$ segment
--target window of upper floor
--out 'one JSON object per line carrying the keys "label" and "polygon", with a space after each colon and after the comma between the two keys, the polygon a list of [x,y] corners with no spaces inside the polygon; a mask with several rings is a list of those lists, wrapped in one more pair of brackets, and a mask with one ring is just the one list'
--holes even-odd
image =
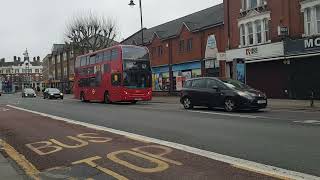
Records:
{"label": "window of upper floor", "polygon": [[252,9],[263,6],[267,4],[267,0],[241,0],[241,11],[244,11]]}
{"label": "window of upper floor", "polygon": [[163,54],[163,46],[161,45],[162,46],[158,46],[158,57],[161,57]]}
{"label": "window of upper floor", "polygon": [[262,19],[256,18],[252,19],[241,22],[239,22],[239,36],[240,42],[239,46],[242,47],[257,45],[266,43],[270,42],[269,25],[269,21],[271,21],[267,18]]}
{"label": "window of upper floor", "polygon": [[301,10],[304,16],[304,36],[320,35],[320,1],[316,0],[310,0],[308,1],[302,1],[301,4]]}
{"label": "window of upper floor", "polygon": [[180,40],[179,43],[179,52],[181,53],[185,51],[185,41],[184,40]]}
{"label": "window of upper floor", "polygon": [[63,61],[67,61],[67,52],[64,52],[63,55]]}
{"label": "window of upper floor", "polygon": [[193,48],[193,39],[191,38],[187,40],[187,52],[191,52]]}
{"label": "window of upper floor", "polygon": [[35,69],[35,73],[39,73],[40,72],[39,69]]}
{"label": "window of upper floor", "polygon": [[15,69],[15,73],[20,73],[19,69]]}

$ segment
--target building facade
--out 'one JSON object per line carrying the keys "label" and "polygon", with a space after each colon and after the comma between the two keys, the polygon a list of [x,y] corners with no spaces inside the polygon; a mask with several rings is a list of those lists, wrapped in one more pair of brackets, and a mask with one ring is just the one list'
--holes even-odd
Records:
{"label": "building facade", "polygon": [[252,87],[265,91],[269,97],[276,98],[285,98],[306,99],[310,97],[311,91],[319,97],[320,91],[320,86],[317,82],[320,78],[320,72],[315,69],[320,65],[318,60],[320,40],[317,35],[320,35],[320,0],[241,0],[236,1],[228,0],[224,0],[225,10],[225,36],[227,40],[226,53],[227,58],[226,67],[231,73],[227,73],[227,76],[235,78],[240,74],[237,68],[238,61],[245,64],[245,82]]}
{"label": "building facade", "polygon": [[72,48],[64,44],[54,44],[51,53],[46,56],[43,60],[44,70],[44,82],[46,87],[50,87],[57,88],[66,93],[71,93],[73,85],[74,79],[74,64],[76,56]]}
{"label": "building facade", "polygon": [[175,92],[181,89],[182,85],[181,80],[187,78],[203,76],[215,76],[224,75],[225,69],[220,67],[220,60],[225,60],[225,53],[224,24],[224,8],[223,4],[217,5],[175,20],[147,29],[143,29],[144,37],[143,44],[141,38],[141,30],[121,42],[122,44],[141,45],[147,46],[150,52],[153,77],[153,91],[158,92]]}
{"label": "building facade", "polygon": [[39,56],[34,58],[33,57],[33,61],[29,60],[29,58],[25,58],[22,62],[20,57],[18,57],[14,56],[13,61],[6,61],[5,59],[1,59],[0,62],[0,78],[1,88],[4,93],[13,93],[19,91],[20,91],[25,88],[32,88],[38,91],[41,91],[43,87],[42,82],[43,77],[42,76],[42,69],[43,69],[41,61]]}

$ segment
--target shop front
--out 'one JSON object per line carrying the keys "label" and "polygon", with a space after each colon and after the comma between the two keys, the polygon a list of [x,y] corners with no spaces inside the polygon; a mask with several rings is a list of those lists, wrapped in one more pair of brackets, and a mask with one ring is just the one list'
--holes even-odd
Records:
{"label": "shop front", "polygon": [[302,39],[290,40],[286,40],[285,45],[286,60],[284,62],[288,70],[288,80],[287,97],[295,99],[309,99],[312,93],[316,99],[320,99],[320,73],[319,69],[320,65],[320,36],[315,36],[313,37],[307,37]]}
{"label": "shop front", "polygon": [[[260,90],[265,92],[268,97],[279,98],[285,97],[285,90],[287,87],[286,83],[288,70],[286,66],[283,62],[285,58],[284,53],[284,42],[278,42],[276,43],[264,44],[262,45],[249,47],[230,50],[226,51],[227,59],[227,77],[231,77],[235,79],[243,80],[247,84],[252,87]],[[238,78],[239,70],[240,67],[245,70],[243,73],[241,73],[242,78]],[[239,59],[243,61],[245,66],[239,66],[238,63]]]}
{"label": "shop front", "polygon": [[[182,88],[182,84],[185,79],[193,78],[202,76],[201,75],[201,63],[200,59],[195,61],[185,63],[177,64],[172,65],[172,70],[173,78],[172,76],[173,84],[173,89],[174,91],[178,91]],[[170,89],[170,77],[169,66],[160,66],[158,67],[153,67],[152,69],[153,75],[152,73],[153,85],[153,91],[169,91]]]}

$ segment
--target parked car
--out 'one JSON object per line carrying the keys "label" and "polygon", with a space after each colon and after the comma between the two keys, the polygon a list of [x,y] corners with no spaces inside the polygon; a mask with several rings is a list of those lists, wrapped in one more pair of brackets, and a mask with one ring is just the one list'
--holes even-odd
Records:
{"label": "parked car", "polygon": [[223,108],[229,112],[242,109],[259,110],[267,107],[267,98],[265,94],[246,85],[238,81],[228,79],[222,80],[217,78],[205,77],[200,78],[196,78],[187,80],[184,84],[184,86],[181,92],[181,97],[180,101],[183,105],[185,109],[191,109],[195,106],[205,106],[209,108]]}
{"label": "parked car", "polygon": [[64,98],[64,94],[59,91],[61,90],[54,88],[47,88],[43,93],[43,98],[45,99],[49,98],[47,99],[62,99]]}
{"label": "parked car", "polygon": [[30,88],[25,88],[22,93],[22,98],[28,97],[32,98],[36,97],[36,94],[34,90]]}

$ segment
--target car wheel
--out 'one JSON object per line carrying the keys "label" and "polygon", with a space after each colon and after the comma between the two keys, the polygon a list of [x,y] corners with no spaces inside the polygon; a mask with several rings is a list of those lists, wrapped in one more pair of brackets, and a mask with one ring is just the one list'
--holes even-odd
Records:
{"label": "car wheel", "polygon": [[65,97],[61,97],[61,100],[65,99],[63,98]]}
{"label": "car wheel", "polygon": [[224,103],[224,108],[227,112],[231,112],[235,110],[236,106],[235,101],[233,99],[229,98],[227,98]]}
{"label": "car wheel", "polygon": [[131,101],[131,104],[135,104],[139,101]]}
{"label": "car wheel", "polygon": [[104,103],[107,104],[111,104],[112,102],[111,103],[109,93],[106,92],[104,95]]}
{"label": "car wheel", "polygon": [[182,102],[183,102],[183,105],[185,109],[192,109],[193,108],[193,104],[192,103],[191,98],[187,97],[185,97]]}

